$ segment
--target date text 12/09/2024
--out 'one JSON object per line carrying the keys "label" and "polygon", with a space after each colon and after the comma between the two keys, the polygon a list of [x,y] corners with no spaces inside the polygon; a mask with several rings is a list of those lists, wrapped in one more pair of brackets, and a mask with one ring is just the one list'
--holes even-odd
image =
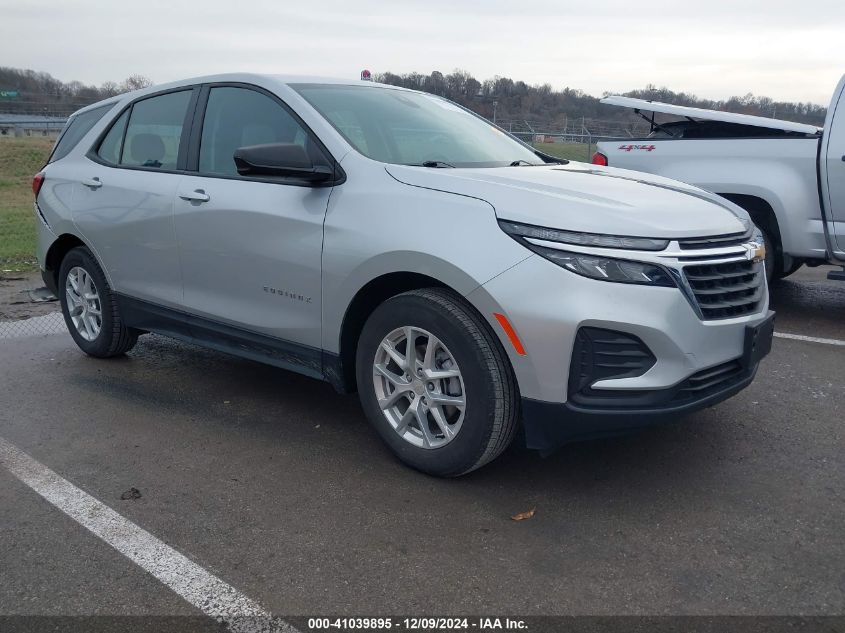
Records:
{"label": "date text 12/09/2024", "polygon": [[393,618],[308,618],[308,629],[313,631],[324,630],[397,630],[420,631],[445,630],[471,630],[484,631],[507,630],[524,630],[528,628],[525,620],[519,619],[492,617],[465,618],[439,618],[429,617]]}

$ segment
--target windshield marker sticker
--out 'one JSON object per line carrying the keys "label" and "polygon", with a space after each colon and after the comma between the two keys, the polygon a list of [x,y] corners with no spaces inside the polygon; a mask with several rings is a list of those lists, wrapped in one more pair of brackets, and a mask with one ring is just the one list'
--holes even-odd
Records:
{"label": "windshield marker sticker", "polygon": [[619,146],[618,150],[623,150],[629,152],[633,150],[644,150],[650,152],[656,149],[656,145],[631,145],[633,144],[626,145],[624,144]]}

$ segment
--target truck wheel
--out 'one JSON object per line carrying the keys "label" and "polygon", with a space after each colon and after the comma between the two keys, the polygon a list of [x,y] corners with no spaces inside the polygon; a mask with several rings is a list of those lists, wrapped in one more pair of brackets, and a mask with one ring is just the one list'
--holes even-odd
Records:
{"label": "truck wheel", "polygon": [[781,259],[776,250],[776,243],[765,229],[761,229],[763,237],[766,254],[765,255],[765,266],[767,283],[771,284],[773,280],[780,278],[781,264]]}
{"label": "truck wheel", "polygon": [[371,314],[361,333],[356,356],[356,377],[362,406],[370,422],[399,459],[414,468],[433,475],[451,477],[468,473],[497,457],[511,442],[518,426],[519,398],[517,385],[505,353],[487,324],[454,292],[437,288],[411,291],[388,299]]}
{"label": "truck wheel", "polygon": [[135,345],[139,332],[123,324],[114,296],[99,265],[89,250],[84,247],[78,247],[69,251],[62,261],[58,281],[59,297],[65,321],[71,336],[82,351],[91,356],[104,358],[123,354]]}
{"label": "truck wheel", "polygon": [[778,273],[777,278],[782,279],[787,277],[793,274],[803,266],[803,260],[793,258],[793,262],[791,266],[787,269],[783,269]]}

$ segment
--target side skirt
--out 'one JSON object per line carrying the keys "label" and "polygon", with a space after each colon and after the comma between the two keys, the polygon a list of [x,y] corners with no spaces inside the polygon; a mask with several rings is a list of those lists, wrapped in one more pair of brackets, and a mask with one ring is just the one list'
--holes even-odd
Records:
{"label": "side skirt", "polygon": [[178,310],[115,293],[119,309],[126,326],[159,334],[219,351],[296,372],[314,378],[327,381],[341,391],[341,384],[332,378],[339,375],[340,358],[336,355],[320,349],[257,333]]}

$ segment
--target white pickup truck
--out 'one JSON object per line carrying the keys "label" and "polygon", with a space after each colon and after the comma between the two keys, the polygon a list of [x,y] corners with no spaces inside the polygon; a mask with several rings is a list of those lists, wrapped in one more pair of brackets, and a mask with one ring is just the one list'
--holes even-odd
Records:
{"label": "white pickup truck", "polygon": [[[746,209],[764,234],[768,253],[766,264],[769,278],[782,278],[797,270],[802,264],[845,263],[845,84],[844,76],[836,88],[823,128],[769,118],[687,107],[618,96],[605,97],[601,102],[632,109],[651,123],[651,133],[644,138],[599,142],[593,163],[652,173],[686,182],[718,194]],[[845,273],[835,270],[829,277],[845,280]]]}

